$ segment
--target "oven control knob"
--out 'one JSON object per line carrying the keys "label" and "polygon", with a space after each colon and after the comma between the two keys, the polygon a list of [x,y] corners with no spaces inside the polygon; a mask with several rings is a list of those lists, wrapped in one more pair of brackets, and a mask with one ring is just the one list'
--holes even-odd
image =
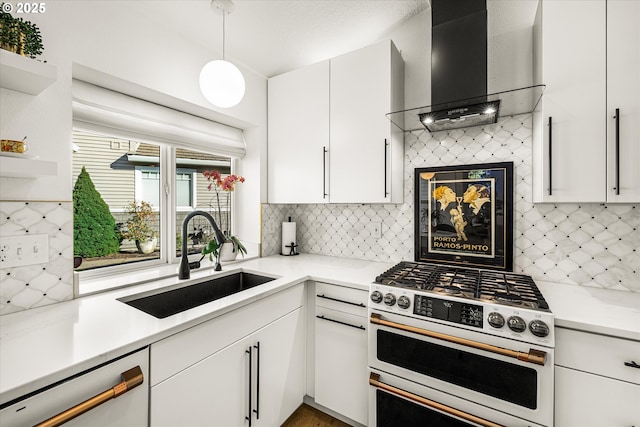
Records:
{"label": "oven control knob", "polygon": [[398,306],[403,309],[406,309],[410,307],[410,299],[406,296],[402,295],[404,296],[400,296],[397,301]]}
{"label": "oven control knob", "polygon": [[499,313],[495,312],[491,312],[488,316],[488,323],[493,327],[498,329],[501,328],[505,325],[505,320],[503,316]]}
{"label": "oven control knob", "polygon": [[525,331],[527,326],[526,323],[521,317],[517,316],[510,316],[507,320],[508,327],[514,332],[519,333],[523,332]]}
{"label": "oven control knob", "polygon": [[370,297],[373,302],[375,303],[379,303],[383,300],[383,296],[381,292],[377,291],[374,291],[371,295]]}
{"label": "oven control knob", "polygon": [[534,320],[529,323],[529,329],[533,335],[537,336],[538,337],[545,337],[549,335],[549,328],[547,324],[540,320]]}
{"label": "oven control knob", "polygon": [[396,296],[391,293],[387,293],[384,297],[384,303],[389,306],[393,306],[396,302]]}

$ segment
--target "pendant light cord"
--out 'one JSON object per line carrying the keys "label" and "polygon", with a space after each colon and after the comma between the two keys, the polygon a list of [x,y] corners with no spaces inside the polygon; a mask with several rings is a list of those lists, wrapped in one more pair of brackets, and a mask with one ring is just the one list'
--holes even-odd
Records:
{"label": "pendant light cord", "polygon": [[226,13],[227,12],[223,11],[223,29],[222,42],[222,46],[223,60],[225,60],[225,23]]}

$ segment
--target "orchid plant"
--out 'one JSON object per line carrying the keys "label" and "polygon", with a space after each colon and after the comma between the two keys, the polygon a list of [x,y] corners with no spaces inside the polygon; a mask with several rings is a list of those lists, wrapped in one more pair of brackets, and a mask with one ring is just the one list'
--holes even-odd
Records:
{"label": "orchid plant", "polygon": [[[213,210],[214,219],[216,219],[218,224],[223,230],[224,235],[233,243],[234,251],[238,251],[243,257],[246,253],[246,249],[236,236],[231,235],[230,231],[231,219],[231,212],[230,208],[231,194],[234,191],[237,184],[245,182],[245,178],[239,175],[231,174],[223,178],[222,174],[216,170],[208,170],[203,172],[203,176],[209,181],[207,188],[210,191],[214,191],[215,193],[211,200],[210,205]],[[214,254],[220,249],[210,242],[205,249]],[[227,207],[223,214],[223,206]]]}

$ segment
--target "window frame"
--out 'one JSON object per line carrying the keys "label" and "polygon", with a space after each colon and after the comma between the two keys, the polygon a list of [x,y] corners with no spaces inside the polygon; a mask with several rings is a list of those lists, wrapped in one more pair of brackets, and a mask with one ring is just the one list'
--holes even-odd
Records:
{"label": "window frame", "polygon": [[[169,277],[175,275],[180,258],[177,253],[176,237],[178,233],[182,234],[182,229],[177,226],[178,213],[191,212],[197,210],[197,169],[178,167],[176,153],[177,147],[166,143],[149,140],[145,142],[159,146],[159,161],[157,167],[138,165],[134,166],[135,199],[139,201],[142,178],[141,172],[145,169],[157,169],[160,175],[159,206],[153,208],[160,213],[159,222],[160,235],[159,240],[160,253],[158,258],[148,260],[112,265],[84,271],[74,271],[74,287],[76,296],[84,296],[134,285],[142,281],[131,277],[133,272],[142,274],[151,273],[154,278]],[[176,196],[177,188],[176,178],[179,171],[191,173],[191,184],[192,206],[177,206]],[[202,255],[197,253],[188,255],[189,262],[198,261]],[[229,157],[229,165],[230,173],[234,173],[236,162],[233,158]],[[231,224],[230,228],[234,229],[233,209],[234,203],[232,194],[230,207],[232,212]],[[90,130],[89,133],[108,137],[112,136]],[[223,154],[207,152],[211,154],[227,156]],[[83,281],[88,289],[83,290]],[[86,131],[74,128],[74,131]],[[199,148],[197,151],[205,152]]]}

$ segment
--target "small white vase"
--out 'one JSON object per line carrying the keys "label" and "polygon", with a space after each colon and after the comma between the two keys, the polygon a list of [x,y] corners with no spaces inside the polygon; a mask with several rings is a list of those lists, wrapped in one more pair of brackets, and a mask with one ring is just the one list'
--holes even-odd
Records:
{"label": "small white vase", "polygon": [[155,251],[157,243],[157,239],[158,238],[154,237],[153,238],[145,241],[136,241],[136,245],[140,253],[145,254],[149,254]]}
{"label": "small white vase", "polygon": [[231,261],[235,260],[238,254],[237,250],[234,251],[234,243],[230,240],[226,240],[222,245],[220,249],[220,261],[222,262],[227,261]]}

